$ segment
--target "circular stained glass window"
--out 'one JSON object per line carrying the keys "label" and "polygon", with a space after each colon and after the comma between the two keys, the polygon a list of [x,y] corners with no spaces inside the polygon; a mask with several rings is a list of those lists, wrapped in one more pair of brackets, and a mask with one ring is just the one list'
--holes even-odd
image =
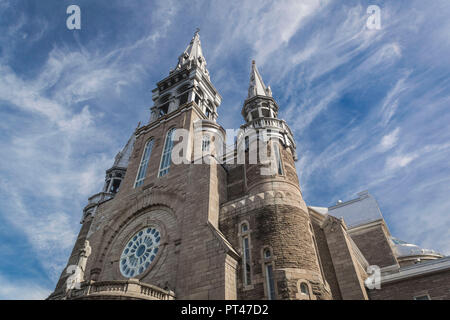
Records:
{"label": "circular stained glass window", "polygon": [[145,271],[155,259],[159,249],[161,235],[158,229],[154,227],[146,227],[135,234],[128,242],[125,246],[120,259],[120,270],[123,276],[130,278],[137,276]]}

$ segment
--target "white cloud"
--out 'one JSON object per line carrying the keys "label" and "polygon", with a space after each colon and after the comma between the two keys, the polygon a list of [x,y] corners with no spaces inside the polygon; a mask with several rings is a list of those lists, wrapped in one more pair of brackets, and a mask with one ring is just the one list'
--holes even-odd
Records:
{"label": "white cloud", "polygon": [[[146,76],[144,65],[151,60],[151,54],[157,50],[155,43],[166,35],[179,7],[171,1],[160,1],[153,6],[147,6],[135,12],[137,16],[147,10],[152,17],[151,32],[139,40],[131,39],[131,44],[119,43],[106,51],[97,47],[89,49],[82,45],[86,43],[77,42],[77,48],[53,45],[45,62],[33,75],[21,76],[9,61],[14,58],[13,52],[24,47],[23,39],[16,41],[17,36],[30,16],[13,24],[14,34],[3,33],[0,37],[3,47],[0,62],[0,101],[5,108],[0,108],[0,114],[5,119],[0,126],[0,130],[5,133],[0,142],[3,155],[0,170],[2,177],[0,185],[1,217],[27,239],[37,258],[52,280],[56,281],[68,258],[68,253],[75,241],[83,206],[89,196],[99,191],[103,183],[105,171],[113,162],[114,155],[121,148],[110,133],[117,129],[110,122],[116,116],[125,117],[122,98],[129,104],[129,97],[121,95]],[[11,297],[21,296],[43,298],[49,292],[32,285],[12,283],[2,294]],[[30,41],[36,41],[48,31],[47,24],[40,33],[31,35]],[[103,101],[118,101],[111,106]],[[108,122],[103,116],[108,112]]]}
{"label": "white cloud", "polygon": [[408,89],[413,87],[407,83],[408,78],[410,74],[409,70],[405,75],[398,80],[395,85],[388,93],[383,102],[380,113],[382,118],[382,122],[381,122],[383,126],[387,126],[395,114],[399,106],[399,99],[401,94]]}
{"label": "white cloud", "polygon": [[393,148],[397,143],[399,138],[400,128],[396,128],[395,130],[388,134],[384,136],[383,137],[378,147],[378,149],[380,152],[384,152],[389,150]]}
{"label": "white cloud", "polygon": [[311,18],[331,2],[328,0],[309,0],[299,1],[293,0],[271,1],[245,1],[241,2],[237,5],[231,2],[213,5],[210,14],[217,16],[217,21],[221,23],[223,35],[221,42],[215,47],[214,52],[211,56],[213,60],[218,56],[237,49],[237,47],[242,47],[244,42],[251,47],[254,53],[258,64],[263,65],[269,57],[280,48],[286,46],[297,31]]}
{"label": "white cloud", "polygon": [[389,170],[394,170],[400,168],[406,167],[408,165],[418,157],[418,155],[416,154],[408,154],[404,155],[399,155],[391,157],[389,157],[386,161],[386,168]]}
{"label": "white cloud", "polygon": [[45,287],[31,280],[28,281],[24,280],[11,280],[0,274],[0,300],[41,300],[46,298],[50,295],[51,289]]}

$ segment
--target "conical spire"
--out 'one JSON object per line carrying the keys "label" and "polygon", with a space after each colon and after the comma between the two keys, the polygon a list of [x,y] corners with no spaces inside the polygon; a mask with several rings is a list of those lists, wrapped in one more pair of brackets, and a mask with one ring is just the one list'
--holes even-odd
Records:
{"label": "conical spire", "polygon": [[271,86],[266,87],[258,70],[255,62],[253,59],[252,64],[252,68],[250,76],[250,83],[248,93],[248,98],[251,98],[258,95],[263,96],[272,97],[272,93],[270,87]]}
{"label": "conical spire", "polygon": [[178,64],[176,70],[180,69],[184,66],[188,64],[199,66],[209,77],[209,73],[206,68],[206,61],[203,55],[201,45],[199,33],[200,29],[199,31],[198,27],[192,39],[186,49],[183,53],[179,58]]}
{"label": "conical spire", "polygon": [[132,135],[123,149],[116,155],[113,167],[117,167],[126,168],[128,167],[128,163],[134,146],[134,144],[136,137],[134,133]]}

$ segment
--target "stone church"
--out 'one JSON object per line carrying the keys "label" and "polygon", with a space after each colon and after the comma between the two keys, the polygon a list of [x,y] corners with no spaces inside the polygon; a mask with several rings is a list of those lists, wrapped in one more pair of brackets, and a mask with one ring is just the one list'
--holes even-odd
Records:
{"label": "stone church", "polygon": [[[391,234],[376,201],[367,191],[359,193],[355,199],[326,208],[309,206],[304,201],[296,170],[296,143],[287,122],[278,118],[279,107],[269,87],[265,85],[256,65],[252,63],[248,96],[243,98],[242,116],[244,121],[233,142],[225,142],[226,132],[217,122],[221,97],[211,81],[202,50],[199,35],[197,31],[190,43],[166,78],[159,81],[153,91],[150,122],[137,128],[106,174],[103,191],[90,197],[82,215],[80,231],[67,265],[49,299],[132,299],[153,300],[194,299],[283,299],[287,300],[372,299],[450,299],[450,258],[394,238]],[[185,147],[182,161],[174,161],[175,151],[182,143]],[[181,128],[187,134],[181,138],[176,135]],[[265,153],[270,161],[262,161]]]}

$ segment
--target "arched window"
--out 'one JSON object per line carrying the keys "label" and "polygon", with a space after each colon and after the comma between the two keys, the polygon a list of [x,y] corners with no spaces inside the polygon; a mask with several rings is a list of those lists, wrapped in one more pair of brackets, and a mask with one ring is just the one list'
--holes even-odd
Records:
{"label": "arched window", "polygon": [[167,94],[165,95],[159,99],[160,104],[164,104],[164,103],[168,102],[171,96],[171,94]]}
{"label": "arched window", "polygon": [[171,94],[167,94],[158,100],[160,105],[158,109],[159,110],[159,114],[158,114],[160,117],[163,116],[168,113],[169,109],[169,99],[171,98]]}
{"label": "arched window", "polygon": [[213,107],[211,102],[209,101],[208,101],[205,107],[205,114],[206,118],[210,119],[210,118],[213,113],[214,108]]}
{"label": "arched window", "polygon": [[250,247],[250,243],[249,227],[247,223],[242,223],[241,226],[242,241],[243,261],[243,267],[244,285],[248,286],[251,285],[251,266]]}
{"label": "arched window", "polygon": [[175,130],[175,128],[171,128],[167,134],[162,155],[160,167],[158,176],[161,177],[165,175],[169,172],[169,170],[171,163],[171,155],[173,147],[173,142],[172,137]]}
{"label": "arched window", "polygon": [[266,108],[262,108],[261,111],[262,116],[266,118],[269,118],[270,116],[270,110]]}
{"label": "arched window", "polygon": [[283,175],[283,173],[282,162],[280,153],[279,144],[280,143],[276,142],[272,145],[274,145],[274,149],[275,157],[277,168],[277,172],[279,175]]}
{"label": "arched window", "polygon": [[120,179],[113,179],[110,188],[109,192],[114,194],[118,192],[119,190],[120,185],[122,180]]}
{"label": "arched window", "polygon": [[188,102],[189,94],[190,84],[188,83],[181,86],[181,87],[177,89],[177,91],[179,95],[178,97],[179,101],[179,106],[181,106]]}
{"label": "arched window", "polygon": [[199,89],[198,89],[196,93],[195,91],[195,98],[194,100],[197,105],[200,106],[201,103],[200,103],[204,96],[203,92]]}
{"label": "arched window", "polygon": [[135,188],[142,185],[144,181],[146,175],[146,171],[148,166],[149,159],[151,154],[154,142],[153,138],[146,143],[139,168],[138,173],[136,177]]}
{"label": "arched window", "polygon": [[209,153],[210,151],[210,136],[206,134],[206,135],[203,136],[202,141],[202,151],[205,153]]}
{"label": "arched window", "polygon": [[300,292],[301,294],[309,297],[310,296],[309,292],[309,288],[307,284],[304,282],[303,281],[300,285]]}
{"label": "arched window", "polygon": [[273,264],[272,253],[270,249],[266,247],[263,252],[265,274],[265,278],[268,297],[269,300],[275,300],[276,296],[275,295],[275,286],[273,272]]}

